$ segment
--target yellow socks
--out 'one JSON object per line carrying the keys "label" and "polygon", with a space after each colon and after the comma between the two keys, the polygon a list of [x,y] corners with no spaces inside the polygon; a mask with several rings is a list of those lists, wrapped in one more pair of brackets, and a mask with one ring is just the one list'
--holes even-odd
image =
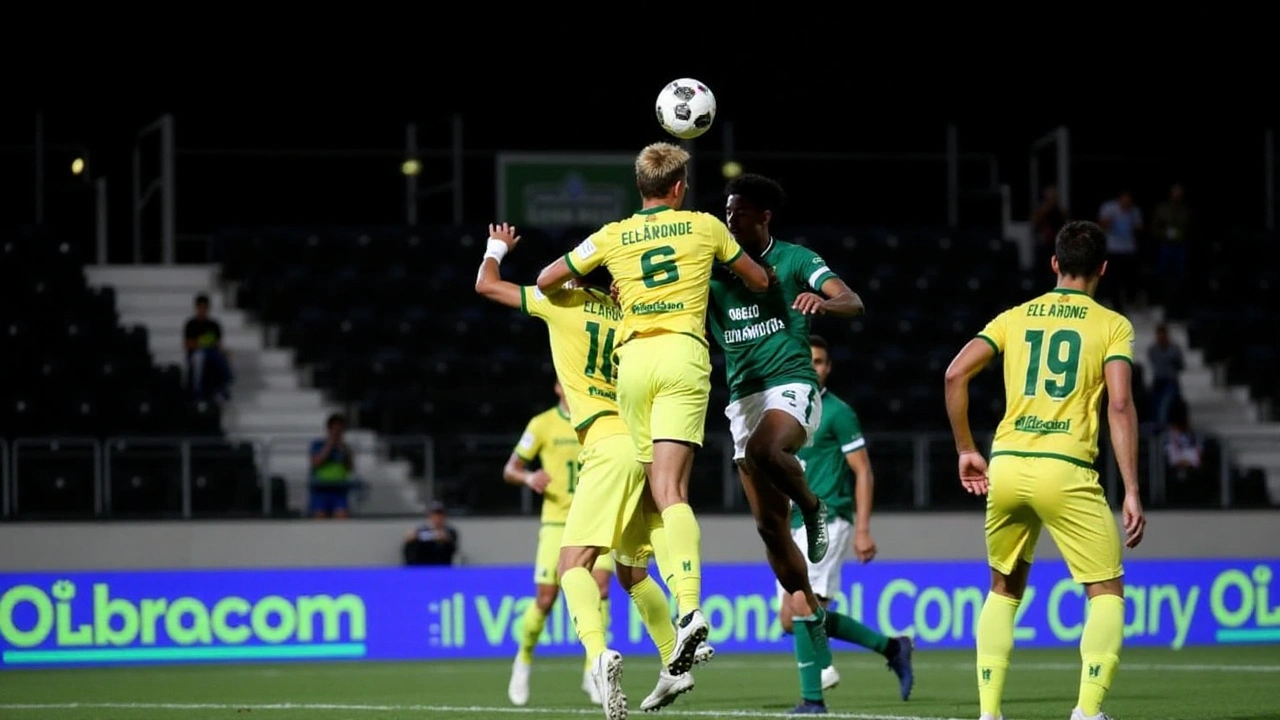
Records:
{"label": "yellow socks", "polygon": [[561,579],[561,588],[578,636],[587,654],[588,663],[592,662],[607,649],[604,621],[601,612],[601,602],[598,586],[590,571],[584,568],[576,567],[564,573]]}
{"label": "yellow socks", "polygon": [[976,631],[977,659],[977,675],[981,713],[993,717],[1001,717],[1000,706],[1007,669],[1014,642],[1015,615],[1021,601],[994,593],[989,593],[980,614]]}
{"label": "yellow socks", "polygon": [[1089,611],[1084,627],[1080,645],[1082,668],[1078,701],[1077,705],[1086,716],[1093,716],[1101,713],[1101,706],[1118,666],[1123,637],[1125,605],[1123,597],[1114,595],[1100,595],[1089,600]]}
{"label": "yellow socks", "polygon": [[700,608],[701,584],[700,545],[700,529],[690,506],[686,504],[677,504],[669,507],[662,513],[671,566],[669,570],[674,576],[674,589],[680,617]]}
{"label": "yellow socks", "polygon": [[521,622],[521,640],[517,658],[526,664],[532,662],[534,649],[544,629],[547,617],[536,603],[531,603],[523,614]]}
{"label": "yellow socks", "polygon": [[671,596],[675,597],[675,579],[674,568],[670,558],[670,551],[665,527],[650,527],[650,543],[659,576]]}
{"label": "yellow socks", "polygon": [[628,591],[652,640],[659,651],[663,664],[669,663],[673,657],[676,643],[676,632],[669,615],[669,609],[666,596],[659,585],[650,577],[646,577],[631,587]]}

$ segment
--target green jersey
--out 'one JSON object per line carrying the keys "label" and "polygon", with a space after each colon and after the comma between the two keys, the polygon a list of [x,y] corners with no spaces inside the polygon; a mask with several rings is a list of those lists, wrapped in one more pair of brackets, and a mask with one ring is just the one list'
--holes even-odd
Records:
{"label": "green jersey", "polygon": [[[866,447],[857,415],[850,405],[822,388],[822,410],[820,423],[814,434],[813,445],[800,449],[797,453],[811,489],[817,497],[825,501],[831,513],[853,523],[855,477],[846,460],[847,454]],[[791,512],[791,524],[793,528],[800,528],[803,523],[800,513]]]}
{"label": "green jersey", "polygon": [[817,377],[813,369],[809,344],[809,317],[791,308],[795,299],[800,293],[817,291],[828,279],[837,277],[819,255],[801,246],[772,239],[758,261],[775,272],[777,280],[765,293],[754,293],[724,267],[717,267],[710,282],[709,320],[711,333],[724,352],[731,402],[776,386],[800,382],[817,386]]}

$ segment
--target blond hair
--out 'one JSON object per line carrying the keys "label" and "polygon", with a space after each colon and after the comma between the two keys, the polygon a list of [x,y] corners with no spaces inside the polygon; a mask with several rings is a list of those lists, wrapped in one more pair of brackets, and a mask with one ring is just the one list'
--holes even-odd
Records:
{"label": "blond hair", "polygon": [[675,183],[686,179],[687,170],[686,166],[690,159],[689,152],[672,143],[660,142],[651,144],[643,149],[638,155],[635,162],[637,185],[641,195],[644,199],[662,198],[669,194]]}

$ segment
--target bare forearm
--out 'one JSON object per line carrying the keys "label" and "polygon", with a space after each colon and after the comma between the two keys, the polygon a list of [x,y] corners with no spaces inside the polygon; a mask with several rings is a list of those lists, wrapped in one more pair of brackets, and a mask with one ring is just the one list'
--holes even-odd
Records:
{"label": "bare forearm", "polygon": [[948,378],[945,387],[945,397],[947,412],[952,430],[957,453],[976,451],[976,445],[973,438],[968,417],[968,409],[969,399],[967,378]]}
{"label": "bare forearm", "polygon": [[822,310],[824,314],[840,317],[855,317],[865,313],[865,307],[860,297],[854,292],[850,291],[825,300],[822,305]]}
{"label": "bare forearm", "polygon": [[874,480],[873,473],[869,470],[857,475],[855,487],[855,527],[861,530],[869,530],[870,520],[872,512],[874,489]]}
{"label": "bare forearm", "polygon": [[1134,407],[1131,403],[1122,408],[1111,407],[1108,414],[1111,440],[1117,463],[1127,494],[1137,496],[1139,492],[1137,477],[1138,431],[1137,413]]}

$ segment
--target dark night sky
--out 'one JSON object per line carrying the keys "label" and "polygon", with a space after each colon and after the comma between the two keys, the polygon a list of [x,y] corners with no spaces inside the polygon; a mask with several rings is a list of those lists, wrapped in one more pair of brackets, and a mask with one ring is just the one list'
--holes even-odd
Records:
{"label": "dark night sky", "polygon": [[[583,63],[549,58],[510,60],[493,69],[455,58],[421,62],[412,73],[369,71],[371,63],[269,66],[246,73],[243,65],[182,71],[182,82],[87,82],[77,104],[50,92],[21,109],[10,107],[0,117],[0,146],[30,145],[36,107],[44,106],[46,142],[88,146],[94,171],[110,180],[113,247],[128,242],[130,150],[137,129],[166,110],[175,113],[179,149],[383,149],[389,156],[339,159],[182,155],[178,156],[178,232],[201,234],[229,224],[397,223],[403,219],[404,193],[396,152],[403,147],[405,123],[418,122],[422,147],[448,148],[450,112],[464,115],[466,222],[487,223],[493,212],[494,150],[600,150],[630,153],[664,135],[652,118],[652,100],[666,80],[693,75],[715,90],[720,108],[715,128],[696,142],[695,186],[706,204],[716,201],[725,128],[732,124],[738,152],[804,152],[804,160],[742,159],[747,169],[778,176],[792,196],[783,224],[943,224],[945,179],[942,162],[854,162],[823,156],[845,153],[943,153],[947,122],[957,123],[960,151],[995,156],[1001,181],[1011,184],[1016,218],[1027,214],[1029,144],[1061,122],[1072,129],[1074,210],[1085,216],[1122,186],[1132,186],[1145,208],[1161,200],[1171,180],[1184,180],[1192,203],[1226,224],[1254,226],[1262,224],[1263,129],[1269,123],[1254,105],[1207,83],[1202,90],[1152,71],[1101,84],[1092,70],[1064,74],[1009,62],[998,75],[987,60],[914,71],[900,62],[869,64],[865,58],[813,61],[780,53],[776,61],[726,59]],[[32,204],[32,155],[13,151],[2,156],[5,186],[24,188],[4,210],[0,223],[29,222]],[[49,151],[50,209],[86,202],[84,196],[67,193],[67,155]],[[995,204],[988,198],[966,196],[961,206],[962,224],[993,224]],[[442,196],[422,201],[422,223],[448,222],[448,199]],[[962,191],[986,184],[986,162],[965,162],[960,170]],[[427,161],[422,182],[448,178],[447,160]]]}

